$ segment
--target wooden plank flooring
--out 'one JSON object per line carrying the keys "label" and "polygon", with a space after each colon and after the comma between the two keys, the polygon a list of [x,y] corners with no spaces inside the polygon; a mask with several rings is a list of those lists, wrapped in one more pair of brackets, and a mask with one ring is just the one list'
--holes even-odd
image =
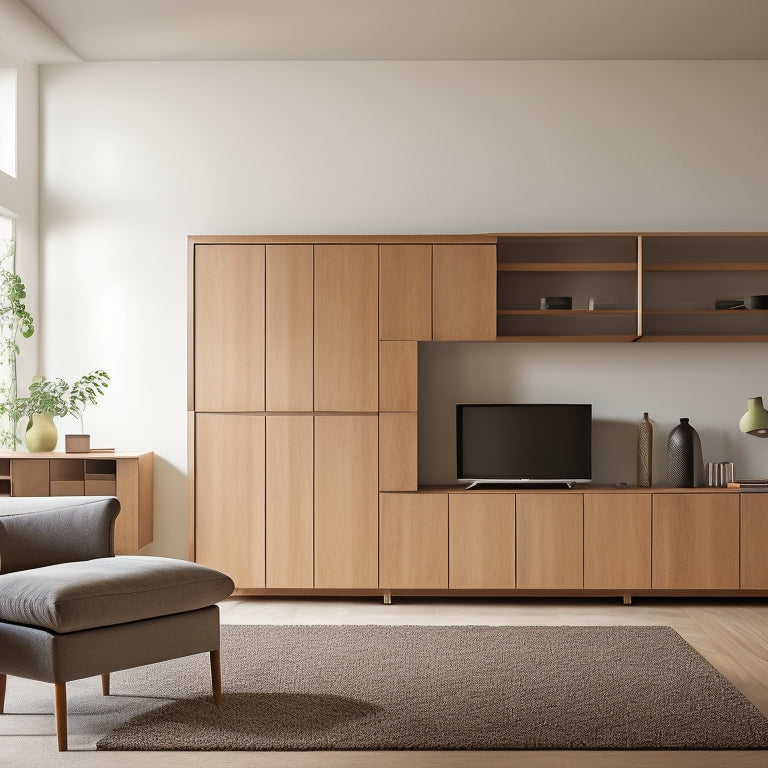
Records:
{"label": "wooden plank flooring", "polygon": [[[681,600],[637,598],[632,606],[622,606],[620,599],[560,600],[522,599],[427,599],[394,597],[392,605],[384,605],[380,598],[333,599],[329,598],[282,599],[274,598],[231,599],[222,604],[222,623],[297,624],[386,624],[593,625],[666,625],[674,628],[768,716],[768,600]],[[768,767],[768,752],[708,752],[400,752],[220,753],[98,753],[85,745],[99,727],[83,715],[70,717],[70,752],[62,755],[57,752],[52,718],[40,726],[40,715],[32,728],[21,728],[21,715],[18,721],[5,721],[0,739],[0,766],[61,766],[76,767],[129,766],[133,768],[220,766],[228,768],[342,768],[364,766],[375,768],[458,768],[464,766],[482,768],[608,768],[680,766],[684,768],[708,768],[713,765],[734,768]]]}

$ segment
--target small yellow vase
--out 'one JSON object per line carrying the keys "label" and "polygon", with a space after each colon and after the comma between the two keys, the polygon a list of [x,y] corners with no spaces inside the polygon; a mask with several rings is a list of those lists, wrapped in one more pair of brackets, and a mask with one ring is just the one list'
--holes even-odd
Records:
{"label": "small yellow vase", "polygon": [[29,452],[49,452],[54,450],[58,441],[58,433],[57,428],[50,413],[43,414],[32,414],[26,430],[26,444]]}

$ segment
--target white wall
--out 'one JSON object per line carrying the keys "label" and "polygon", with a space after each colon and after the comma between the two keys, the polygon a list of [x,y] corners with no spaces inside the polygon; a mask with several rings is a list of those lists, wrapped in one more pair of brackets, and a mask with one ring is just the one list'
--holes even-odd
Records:
{"label": "white wall", "polygon": [[[43,363],[46,374],[74,377],[101,366],[114,376],[104,403],[85,413],[95,443],[156,451],[155,542],[148,551],[184,557],[187,543],[186,424],[187,234],[448,233],[496,231],[557,231],[768,230],[767,62],[255,62],[251,63],[126,63],[44,66],[42,72]],[[768,388],[763,345],[461,345],[423,348],[422,403],[431,434],[421,445],[424,477],[440,476],[452,434],[440,429],[441,409],[449,399],[552,398],[593,402],[596,421],[596,476],[601,480],[634,478],[634,425],[646,409],[657,422],[657,436],[669,430],[679,416],[689,416],[702,435],[708,459],[733,458],[744,474],[768,474],[768,443],[739,435],[736,422],[748,398]],[[435,384],[434,408],[423,383]]]}

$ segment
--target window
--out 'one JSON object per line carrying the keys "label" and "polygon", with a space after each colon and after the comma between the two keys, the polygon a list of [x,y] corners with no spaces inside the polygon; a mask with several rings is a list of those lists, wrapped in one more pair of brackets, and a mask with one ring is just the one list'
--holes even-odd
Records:
{"label": "window", "polygon": [[17,72],[15,68],[0,67],[0,171],[16,178],[16,140],[17,132],[16,128],[17,114]]}

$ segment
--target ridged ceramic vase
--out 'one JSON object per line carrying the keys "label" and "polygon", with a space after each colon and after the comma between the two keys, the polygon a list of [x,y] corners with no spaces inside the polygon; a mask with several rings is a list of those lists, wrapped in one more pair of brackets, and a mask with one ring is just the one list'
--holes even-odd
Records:
{"label": "ridged ceramic vase", "polygon": [[651,487],[652,483],[652,458],[653,436],[653,427],[647,412],[645,412],[642,420],[638,423],[637,430],[637,483],[638,487]]}
{"label": "ridged ceramic vase", "polygon": [[45,414],[33,414],[28,424],[25,437],[27,448],[29,452],[49,452],[54,450],[58,441],[58,431],[51,414],[47,413]]}
{"label": "ridged ceramic vase", "polygon": [[667,479],[669,486],[681,488],[702,486],[704,482],[704,470],[701,447],[700,438],[697,432],[689,422],[689,418],[680,418],[680,424],[671,430],[667,443]]}

